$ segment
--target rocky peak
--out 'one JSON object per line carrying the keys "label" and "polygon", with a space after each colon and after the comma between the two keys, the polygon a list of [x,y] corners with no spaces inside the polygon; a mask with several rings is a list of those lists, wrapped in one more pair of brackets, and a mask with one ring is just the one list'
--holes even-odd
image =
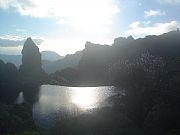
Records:
{"label": "rocky peak", "polygon": [[135,40],[131,35],[127,37],[127,40],[130,41],[134,41]]}
{"label": "rocky peak", "polygon": [[37,75],[42,73],[41,62],[41,55],[39,51],[39,49],[30,37],[25,41],[22,52],[22,64],[20,68],[20,70],[23,74],[30,75]]}
{"label": "rocky peak", "polygon": [[85,43],[85,48],[89,48],[94,45],[94,44],[88,41]]}
{"label": "rocky peak", "polygon": [[121,45],[128,44],[134,41],[135,39],[131,36],[130,36],[126,38],[124,37],[119,37],[114,39],[114,45]]}
{"label": "rocky peak", "polygon": [[32,45],[36,46],[36,45],[33,41],[31,37],[28,37],[24,44],[25,45]]}

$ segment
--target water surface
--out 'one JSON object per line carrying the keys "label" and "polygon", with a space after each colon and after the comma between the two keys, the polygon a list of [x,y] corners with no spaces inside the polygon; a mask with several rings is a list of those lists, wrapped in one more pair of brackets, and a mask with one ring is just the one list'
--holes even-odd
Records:
{"label": "water surface", "polygon": [[111,106],[110,102],[108,100],[109,97],[114,95],[118,93],[115,91],[113,86],[93,87],[68,87],[62,86],[46,85],[42,85],[40,88],[39,97],[38,101],[33,105],[33,117],[35,121],[38,125],[45,126],[54,123],[57,119],[59,120],[63,118],[75,117],[83,113],[90,113],[97,108],[99,108],[107,106]]}

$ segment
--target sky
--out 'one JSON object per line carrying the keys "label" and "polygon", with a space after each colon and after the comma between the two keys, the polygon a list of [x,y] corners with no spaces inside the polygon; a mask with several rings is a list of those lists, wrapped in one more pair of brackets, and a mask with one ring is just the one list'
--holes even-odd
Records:
{"label": "sky", "polygon": [[0,54],[20,54],[25,40],[27,37],[31,37],[36,43],[41,51],[47,50],[54,51],[62,55],[71,54],[79,50],[84,49],[86,41],[89,41],[93,43],[106,44],[110,45],[114,43],[114,38],[121,37],[127,37],[131,35],[135,38],[145,37],[147,35],[159,35],[177,29],[180,25],[180,0],[0,0]]}

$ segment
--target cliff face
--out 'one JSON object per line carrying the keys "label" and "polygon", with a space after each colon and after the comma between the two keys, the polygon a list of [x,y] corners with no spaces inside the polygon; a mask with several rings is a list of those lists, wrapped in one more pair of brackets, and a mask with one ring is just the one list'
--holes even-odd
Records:
{"label": "cliff face", "polygon": [[29,38],[25,41],[22,52],[22,64],[20,68],[20,70],[23,74],[28,75],[40,75],[43,71],[41,65],[41,55],[39,51],[39,49],[36,45],[32,40],[33,39]]}
{"label": "cliff face", "polygon": [[[126,38],[120,37],[115,39],[113,44],[110,46],[95,44],[88,42],[86,43],[85,48],[82,53],[82,57],[80,61],[79,62],[79,70],[81,73],[83,77],[83,81],[91,82],[95,83],[99,81],[107,80],[106,77],[108,78],[109,77],[105,75],[109,72],[109,68],[113,65],[117,63],[122,60],[127,60],[125,59],[131,60],[140,57],[142,53],[149,52],[154,56],[157,57],[162,57],[167,59],[171,59],[168,61],[172,61],[173,58],[176,64],[178,62],[180,58],[180,32],[178,29],[177,31],[173,31],[157,36],[147,36],[144,38],[136,39],[136,40],[131,36],[130,36]],[[176,68],[179,68],[178,64],[174,65],[176,66],[169,66],[172,67],[176,67],[172,69],[177,70]]]}
{"label": "cliff face", "polygon": [[[93,82],[95,84],[97,82],[99,82],[103,79],[101,78],[105,78],[104,70],[105,66],[109,61],[109,60],[111,57],[110,49],[111,47],[107,45],[105,45],[95,44],[90,42],[86,42],[85,47],[85,48],[82,52],[82,57],[80,61],[79,62],[78,68],[82,75],[82,79],[84,84],[87,82]],[[88,85],[90,85],[89,83]]]}

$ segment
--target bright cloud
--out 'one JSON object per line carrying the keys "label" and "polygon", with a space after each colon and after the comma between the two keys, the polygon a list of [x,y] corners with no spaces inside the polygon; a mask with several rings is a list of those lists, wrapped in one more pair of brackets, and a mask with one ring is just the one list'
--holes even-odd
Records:
{"label": "bright cloud", "polygon": [[164,11],[158,10],[148,10],[150,11],[146,11],[144,12],[146,19],[147,17],[156,16],[165,15],[166,13]]}
{"label": "bright cloud", "polygon": [[[156,23],[150,26],[140,26],[140,22],[136,23],[138,22],[134,22],[129,25],[130,29],[125,32],[126,37],[128,35],[133,35],[135,37],[140,37],[148,35],[159,35],[170,31],[175,30],[180,27],[180,22],[176,21],[170,21],[172,22],[160,23]],[[135,27],[132,27],[133,26]]]}
{"label": "bright cloud", "polygon": [[135,29],[139,27],[140,23],[139,21],[136,21],[132,23],[129,25],[130,28]]}
{"label": "bright cloud", "polygon": [[51,17],[56,18],[58,23],[60,24],[64,24],[68,26],[73,26],[76,30],[81,31],[99,33],[108,33],[109,31],[109,26],[113,24],[113,16],[120,11],[115,3],[115,0],[0,0],[0,8],[6,10],[11,8],[16,10],[16,11],[22,15],[26,16],[39,17],[37,18]]}
{"label": "bright cloud", "polygon": [[[0,8],[4,10],[11,10],[16,12],[23,16],[30,16],[36,18],[51,18],[55,19],[57,24],[59,24],[59,31],[66,33],[54,36],[56,37],[50,37],[43,42],[41,47],[39,45],[40,50],[49,50],[57,52],[62,55],[69,53],[73,53],[76,51],[83,49],[85,44],[86,40],[91,41],[97,43],[110,43],[113,39],[113,31],[114,25],[113,23],[116,16],[115,16],[119,11],[118,4],[117,6],[116,0],[0,0]],[[16,29],[16,32],[24,32],[24,29]]]}
{"label": "bright cloud", "polygon": [[[80,38],[71,38],[71,40],[70,41],[68,37],[66,38],[49,39],[45,39],[41,37],[32,37],[33,41],[37,44],[40,50],[41,51],[45,51],[47,50],[56,52],[64,56],[65,55],[71,53],[71,54],[76,52],[77,51],[84,49],[87,39],[83,40]],[[27,38],[28,37],[14,36],[6,35],[8,36],[0,36],[0,53],[11,54],[20,54],[24,43]],[[94,39],[88,40],[94,43],[108,44],[112,44],[113,42],[113,40],[106,38],[96,38]]]}
{"label": "bright cloud", "polygon": [[[28,37],[15,36],[7,35],[5,36],[0,36],[0,47],[5,47],[3,48],[10,47],[15,47],[22,46],[27,38]],[[45,40],[41,37],[32,37],[33,41],[38,45],[39,45]]]}
{"label": "bright cloud", "polygon": [[[39,46],[40,51],[43,51],[48,50],[56,52],[63,56],[70,53],[72,54],[76,52],[77,51],[84,49],[86,41],[89,41],[86,39],[82,40],[81,38],[71,38],[71,39],[70,41],[68,37],[66,38],[50,39],[48,39],[44,40],[44,41],[41,46]],[[89,40],[94,43],[108,44],[112,44],[113,42],[113,40],[109,39],[101,38],[98,38],[94,39]]]}
{"label": "bright cloud", "polygon": [[82,50],[80,49],[84,48],[85,41],[83,41],[80,39],[73,39],[69,40],[68,38],[62,38],[58,39],[47,39],[43,42],[41,46],[39,46],[40,51],[45,51],[47,50],[56,52],[63,56],[69,53],[74,53],[79,50]]}

